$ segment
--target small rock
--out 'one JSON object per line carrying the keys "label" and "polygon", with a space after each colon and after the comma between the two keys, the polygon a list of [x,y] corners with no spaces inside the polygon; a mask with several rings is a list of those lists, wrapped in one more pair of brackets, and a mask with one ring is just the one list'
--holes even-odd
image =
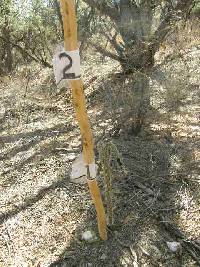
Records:
{"label": "small rock", "polygon": [[82,235],[82,240],[89,242],[93,242],[97,239],[96,238],[95,234],[91,231],[87,230],[89,231],[85,231]]}
{"label": "small rock", "polygon": [[177,251],[181,250],[181,244],[178,242],[172,241],[174,242],[165,242],[167,243],[167,247],[173,252],[177,252]]}
{"label": "small rock", "polygon": [[107,258],[105,253],[103,253],[100,258],[102,260],[106,260],[106,258]]}
{"label": "small rock", "polygon": [[76,159],[76,154],[72,153],[67,155],[67,159],[70,161],[72,161]]}

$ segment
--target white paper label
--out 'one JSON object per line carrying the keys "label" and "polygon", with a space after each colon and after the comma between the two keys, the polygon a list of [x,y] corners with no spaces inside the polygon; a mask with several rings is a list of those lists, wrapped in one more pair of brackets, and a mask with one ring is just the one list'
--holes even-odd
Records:
{"label": "white paper label", "polygon": [[[75,183],[79,183],[81,184],[86,183],[87,175],[87,167],[85,163],[83,158],[83,154],[82,154],[73,162],[72,167],[71,175],[70,179]],[[90,164],[89,163],[89,167],[90,177],[91,179],[95,179],[97,175],[97,165],[94,163]]]}
{"label": "white paper label", "polygon": [[59,85],[59,83],[63,80],[77,80],[81,78],[80,61],[80,59],[79,50],[71,51],[64,51],[64,48],[63,50],[56,53],[53,58],[53,68],[56,81],[56,84]]}
{"label": "white paper label", "polygon": [[97,175],[97,165],[94,163],[90,164],[89,163],[89,167],[90,177],[91,179],[95,179]]}

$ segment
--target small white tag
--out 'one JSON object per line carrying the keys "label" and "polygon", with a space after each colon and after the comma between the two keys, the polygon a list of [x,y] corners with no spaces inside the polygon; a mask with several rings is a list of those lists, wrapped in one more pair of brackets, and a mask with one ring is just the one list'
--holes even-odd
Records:
{"label": "small white tag", "polygon": [[82,184],[86,183],[87,170],[85,165],[84,163],[83,156],[82,154],[78,156],[72,164],[72,167],[71,174],[70,178],[72,182]]}
{"label": "small white tag", "polygon": [[[86,183],[87,175],[87,168],[83,158],[83,154],[82,154],[73,162],[72,167],[72,169],[70,178],[72,182],[82,184]],[[97,165],[94,163],[90,164],[89,163],[89,167],[90,177],[91,179],[95,179],[97,175]]]}
{"label": "small white tag", "polygon": [[79,80],[81,77],[80,63],[80,59],[79,50],[71,51],[65,51],[63,48],[61,51],[57,51],[54,55],[53,60],[53,68],[56,81],[56,83],[58,86],[60,82],[64,80]]}
{"label": "small white tag", "polygon": [[95,179],[97,175],[97,165],[94,163],[90,164],[89,163],[89,167],[90,177],[91,179]]}

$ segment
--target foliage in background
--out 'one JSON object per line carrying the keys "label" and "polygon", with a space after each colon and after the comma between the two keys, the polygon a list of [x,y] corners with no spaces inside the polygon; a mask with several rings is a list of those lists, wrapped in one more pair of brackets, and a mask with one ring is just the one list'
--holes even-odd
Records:
{"label": "foliage in background", "polygon": [[108,26],[102,29],[102,36],[103,34],[113,48],[114,52],[112,53],[103,48],[98,44],[94,44],[96,50],[120,62],[122,68],[126,73],[135,71],[146,72],[154,65],[154,56],[160,45],[165,39],[167,35],[174,27],[179,20],[187,17],[195,3],[195,0],[161,1],[153,0],[155,1],[143,0],[138,1],[126,0],[115,0],[110,1],[84,0],[90,7],[94,8],[103,19],[107,17],[107,23],[112,24],[113,27],[111,32]]}
{"label": "foliage in background", "polygon": [[134,75],[134,80],[132,84],[132,97],[134,101],[133,105],[135,108],[131,115],[130,113],[128,118],[132,118],[132,124],[131,128],[132,133],[136,135],[140,132],[143,125],[145,123],[146,115],[150,107],[150,98],[149,77],[155,64],[155,54],[159,49],[161,44],[165,41],[167,37],[176,27],[181,20],[186,20],[191,12],[196,2],[195,0],[180,0],[176,1],[172,0],[151,0],[153,1],[145,0],[112,0],[108,1],[104,0],[99,1],[95,0],[84,0],[90,7],[95,9],[97,15],[107,22],[99,30],[99,34],[106,39],[109,44],[109,50],[107,43],[105,47],[101,43],[93,41],[92,45],[97,51],[108,57],[118,61],[122,68],[123,74],[130,74]]}
{"label": "foliage in background", "polygon": [[49,59],[50,57],[50,46],[56,39],[59,32],[59,25],[56,19],[55,12],[48,2],[43,3],[42,1],[35,0],[31,1],[23,0],[18,1],[10,0],[3,0],[0,10],[0,21],[1,25],[0,36],[1,44],[0,42],[1,65],[1,73],[10,72],[20,64],[29,63],[33,60],[45,66],[50,67]]}
{"label": "foliage in background", "polygon": [[[0,8],[0,75],[10,72],[20,65],[34,61],[39,63],[46,67],[51,67],[51,63],[52,53],[56,44],[60,43],[63,39],[62,22],[58,0],[50,0],[46,1],[38,0],[2,0]],[[78,5],[78,17],[80,37],[83,46],[85,42],[92,32],[94,32],[97,23],[93,15],[93,10],[85,4],[80,2]]]}
{"label": "foliage in background", "polygon": [[[145,122],[146,115],[150,105],[150,99],[149,76],[154,66],[156,53],[165,40],[178,25],[181,20],[186,20],[191,11],[197,15],[199,8],[197,1],[193,0],[150,0],[111,0],[107,1],[103,0],[76,0],[77,7],[80,47],[80,52],[91,46],[105,57],[111,58],[118,61],[122,68],[123,73],[132,75],[128,81],[130,88],[128,91],[129,98],[126,106],[132,107],[127,113],[126,120],[131,119],[132,125],[130,126],[132,133],[137,135],[140,131],[142,126]],[[52,53],[56,44],[60,43],[63,39],[63,27],[59,4],[59,0],[2,0],[0,8],[0,74],[9,73],[17,67],[23,64],[28,64],[34,61],[41,64],[45,67],[51,67],[51,63]],[[119,95],[120,99],[124,98],[127,92],[123,96]]]}

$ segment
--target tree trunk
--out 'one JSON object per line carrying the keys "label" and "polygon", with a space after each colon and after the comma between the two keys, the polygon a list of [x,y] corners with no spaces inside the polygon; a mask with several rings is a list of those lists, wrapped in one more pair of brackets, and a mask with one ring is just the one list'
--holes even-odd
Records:
{"label": "tree trunk", "polygon": [[150,1],[143,1],[143,5],[139,7],[130,0],[120,0],[120,16],[117,22],[117,30],[120,34],[122,38],[124,45],[124,57],[121,63],[122,67],[125,72],[129,72],[140,71],[145,72],[154,65],[154,57],[155,51],[152,51],[149,41],[151,35],[152,13],[152,9],[150,5]]}
{"label": "tree trunk", "polygon": [[154,63],[154,56],[155,52],[152,50],[150,46],[146,44],[141,42],[136,45],[134,45],[131,47],[127,47],[124,52],[124,57],[121,62],[120,61],[124,73],[127,74],[129,74],[134,72],[138,72],[146,73],[153,67]]}
{"label": "tree trunk", "polygon": [[5,62],[5,67],[8,72],[11,72],[13,68],[13,64],[12,51],[12,46],[10,40],[10,30],[9,23],[7,18],[5,18],[5,26],[3,27],[3,31],[2,31],[4,38],[4,48],[5,54],[4,58]]}
{"label": "tree trunk", "polygon": [[135,73],[134,77],[133,86],[133,92],[135,100],[135,104],[134,111],[132,115],[132,124],[130,130],[129,130],[131,135],[132,134],[136,136],[141,132],[142,127],[145,123],[145,118],[150,106],[150,96],[149,79],[146,74],[140,73]]}
{"label": "tree trunk", "polygon": [[150,3],[152,1],[143,1],[143,5],[139,7],[130,0],[120,0],[120,18],[117,22],[117,30],[120,34],[122,38],[124,44],[124,48],[123,57],[120,63],[125,74],[133,73],[133,77],[132,91],[135,100],[134,102],[134,106],[132,109],[131,119],[132,123],[127,130],[130,134],[138,135],[140,133],[141,129],[145,122],[145,117],[150,105],[149,80],[147,76],[148,71],[153,67],[154,63],[154,55],[156,51],[152,49],[149,40],[151,38],[152,10]]}
{"label": "tree trunk", "polygon": [[191,6],[195,0],[160,1],[140,0],[141,1],[125,0],[119,0],[111,5],[105,0],[83,0],[92,7],[95,7],[100,13],[109,17],[115,24],[117,34],[121,36],[122,42],[118,43],[117,39],[110,38],[109,40],[111,44],[116,51],[117,55],[96,45],[95,46],[99,51],[119,61],[122,67],[123,73],[127,74],[132,73],[134,77],[135,81],[133,81],[133,94],[135,101],[132,116],[132,133],[136,134],[140,131],[150,104],[149,81],[147,77],[154,64],[154,56],[159,48],[160,43],[162,43],[166,36],[170,31],[172,26],[182,17],[185,17],[189,11]]}

